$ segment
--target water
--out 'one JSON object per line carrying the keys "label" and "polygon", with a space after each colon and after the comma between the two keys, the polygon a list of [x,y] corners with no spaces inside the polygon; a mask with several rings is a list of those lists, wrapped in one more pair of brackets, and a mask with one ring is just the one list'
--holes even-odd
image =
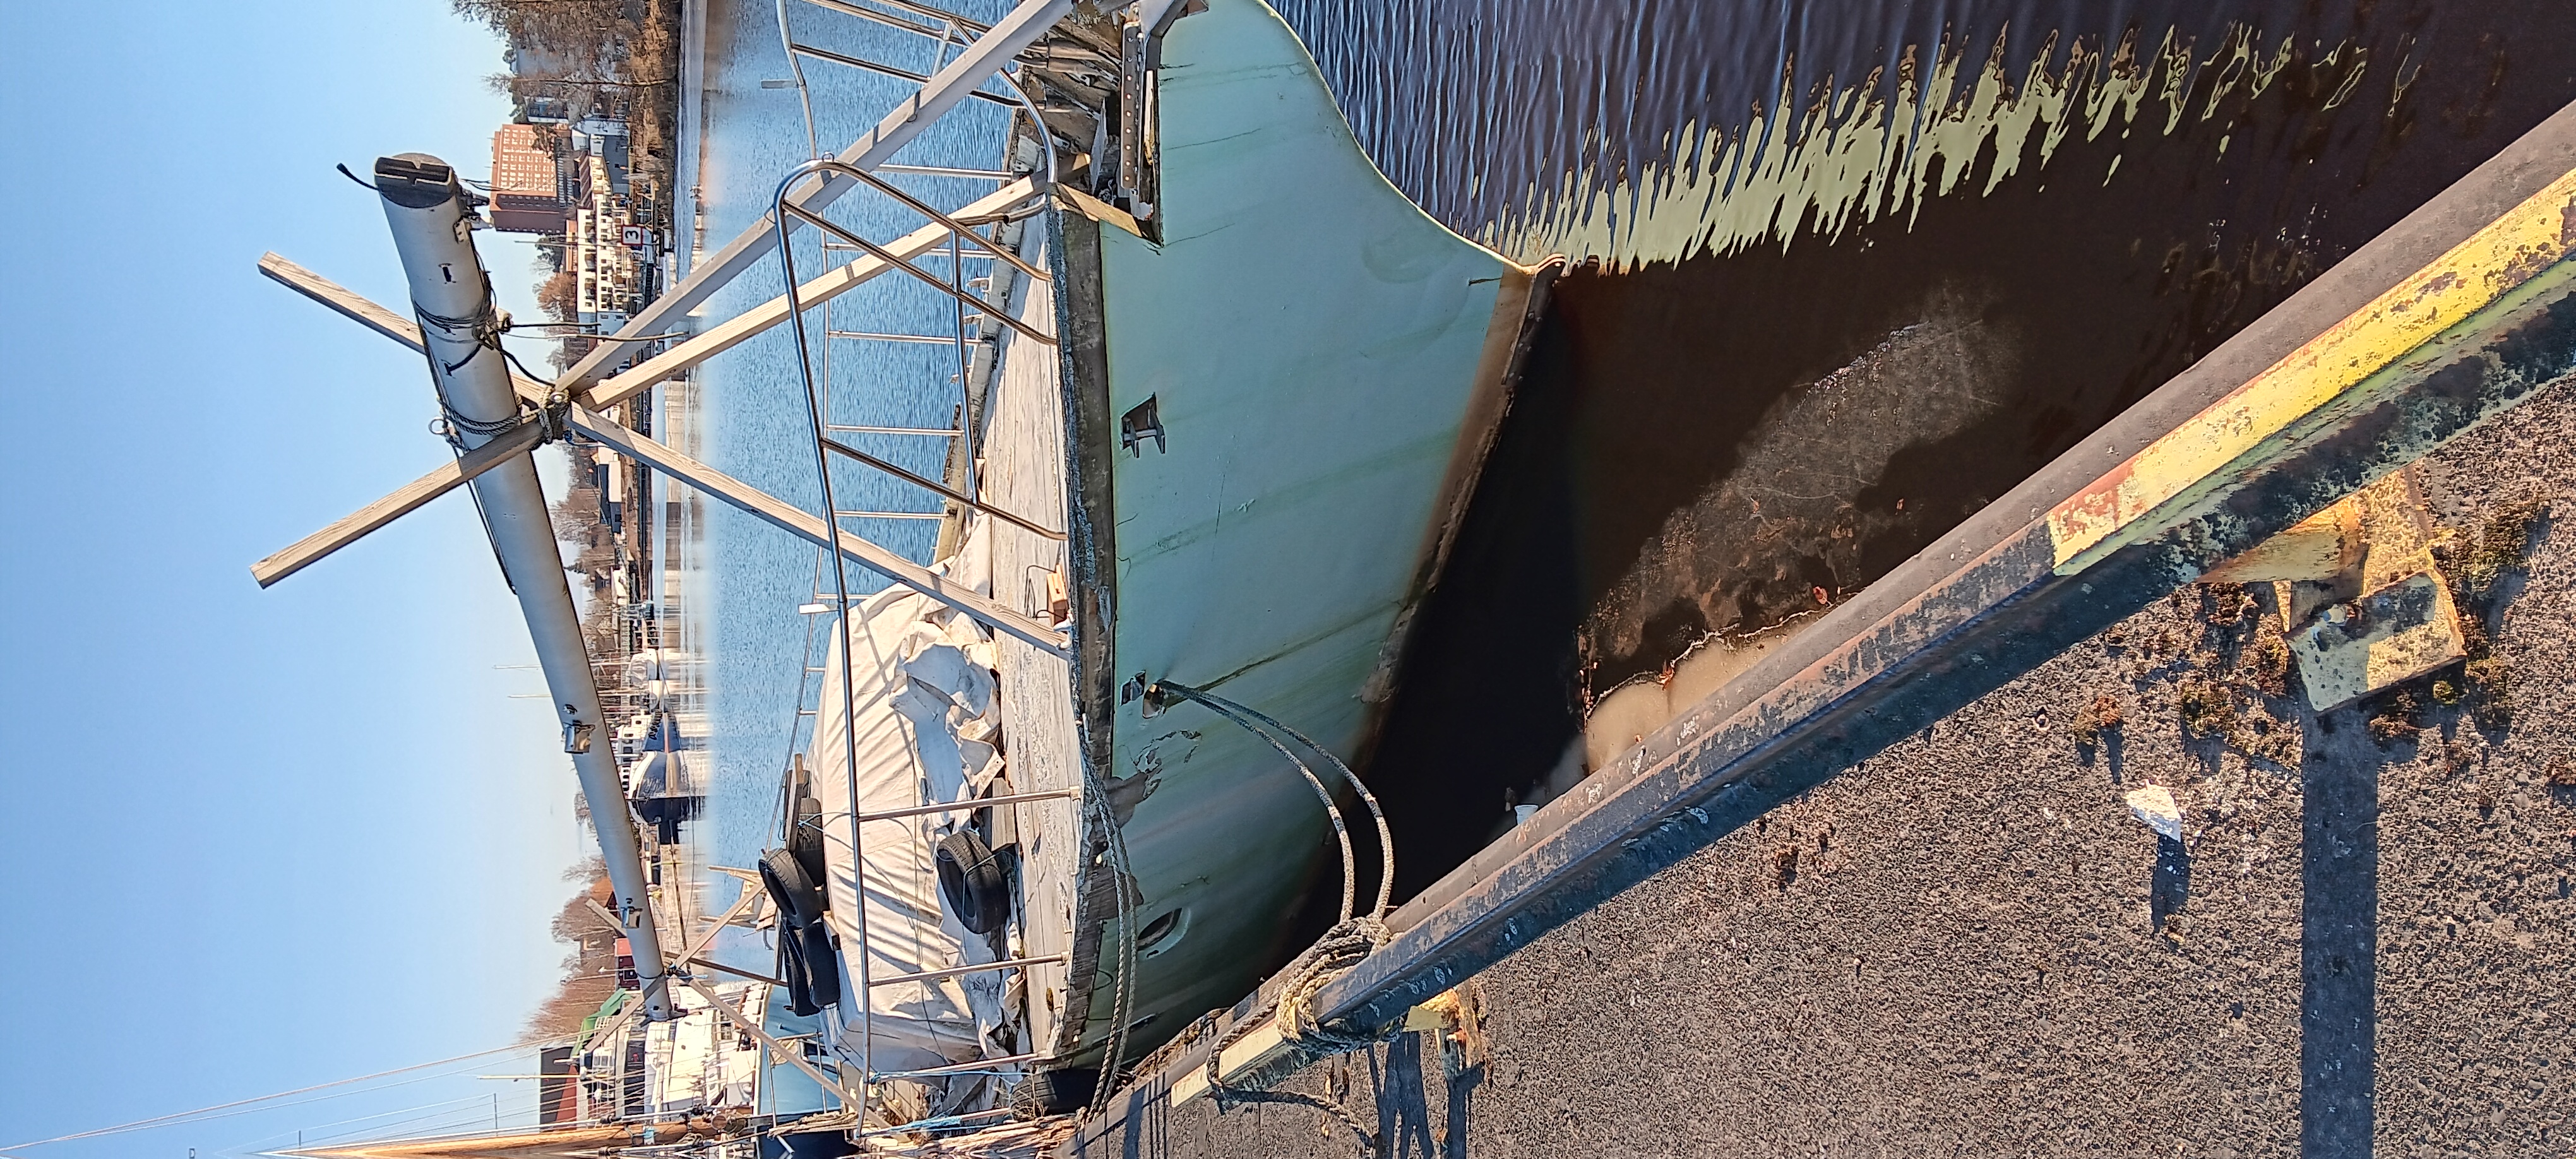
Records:
{"label": "water", "polygon": [[[733,510],[710,502],[698,574],[691,577],[707,627],[711,770],[706,815],[693,834],[711,863],[748,867],[772,839],[780,774],[805,735],[796,718],[812,620],[795,610],[832,584],[827,570],[817,587],[818,550]],[[709,247],[720,246],[767,212],[779,178],[809,156],[807,129],[794,89],[762,89],[761,80],[791,78],[773,4],[747,0],[714,5],[709,32],[708,150],[701,188]],[[811,511],[819,508],[813,446],[792,334],[781,326],[711,361],[701,372],[699,420],[706,460],[719,469]],[[839,341],[830,344],[831,422],[939,428],[956,425],[955,350],[946,346]],[[915,86],[808,58],[804,65],[822,148],[833,152],[866,131]],[[952,333],[954,301],[907,277],[889,276],[833,301],[830,316],[835,329],[920,334]],[[788,13],[798,42],[928,72],[934,67],[933,42],[798,3]],[[906,164],[996,169],[1009,123],[1006,112],[972,102],[930,127],[896,159]],[[838,505],[845,510],[937,511],[930,495],[841,461],[833,466]],[[879,242],[925,223],[880,195],[863,191],[846,194],[828,213],[836,223]],[[942,439],[842,433],[836,437],[928,477],[939,478],[946,452]],[[782,293],[781,268],[773,256],[714,295],[705,316],[719,319]],[[847,520],[845,526],[926,563],[937,532],[933,521]],[[953,206],[992,190],[991,180],[905,176],[889,179],[934,206]],[[808,280],[826,267],[816,230],[795,232],[797,272]],[[953,5],[968,17],[991,20],[1008,7],[1000,0]],[[876,591],[885,581],[853,568],[853,591]],[[720,907],[734,892],[720,877],[710,884]],[[823,311],[808,314],[819,352]],[[981,264],[969,258],[967,276],[981,276]],[[812,707],[815,689],[805,686],[802,706]]]}
{"label": "water", "polygon": [[[2188,166],[2223,180],[2226,158],[2322,163],[2362,201],[2405,200],[2425,166],[2478,158],[2561,103],[2571,34],[2565,2],[2444,3],[2427,0],[2189,4],[1963,0],[1927,3],[1636,0],[1568,7],[1495,0],[1400,0],[1358,7],[1329,0],[1279,0],[1278,8],[1308,42],[1361,142],[1395,183],[1441,220],[1510,254],[1604,256],[1618,267],[1848,235],[1867,222],[1911,219],[1936,197],[1987,194],[2013,176],[2107,184],[2123,151],[2132,167],[2163,138],[2187,138]],[[2335,214],[2292,181],[2239,187],[2235,229],[2301,222],[2262,211],[2294,205]],[[2131,145],[2079,161],[2055,153],[2105,136]]]}
{"label": "water", "polygon": [[[1834,4],[1730,0],[1549,5],[1513,0],[1275,0],[1310,47],[1360,143],[1396,185],[1450,227],[1520,258],[1598,259],[1564,278],[1443,581],[1416,621],[1405,675],[1370,769],[1397,826],[1407,895],[1473,851],[1561,765],[1587,704],[1623,681],[1653,676],[1709,635],[1758,630],[1846,599],[2223,341],[2576,94],[2576,23],[2567,0]],[[720,511],[711,521],[714,716],[711,856],[738,865],[765,839],[800,680],[814,553],[781,535]],[[779,173],[806,154],[795,94],[758,85],[788,75],[769,5],[720,5],[714,26],[709,238],[725,239],[759,214]],[[812,456],[786,338],[774,333],[709,368],[705,412],[716,464],[793,501],[812,502]],[[842,419],[945,426],[953,403],[944,351],[878,347],[866,376],[842,367]],[[906,86],[809,63],[827,148],[863,130]],[[990,166],[1005,116],[972,108],[935,127],[906,160]],[[947,306],[924,288],[887,282],[846,299],[869,330],[937,323]],[[800,4],[799,35],[847,52],[868,33]],[[778,292],[774,265],[735,284],[717,312]],[[880,237],[915,224],[878,206],[840,214]],[[916,523],[870,529],[921,559],[933,529]],[[883,438],[869,448],[927,471],[937,449]],[[844,505],[928,504],[880,482]],[[953,204],[986,184],[905,179]]]}
{"label": "water", "polygon": [[1422,613],[1372,772],[1396,824],[1408,894],[1482,845],[1518,800],[1562,782],[1584,709],[1624,681],[1653,678],[1702,640],[1794,621],[1856,593],[2187,366],[2576,95],[2576,8],[2563,0],[2178,3],[1807,3],[1742,0],[1541,5],[1502,0],[1277,1],[1310,46],[1363,146],[1395,184],[1450,227],[1528,261],[1559,251],[1587,264],[1563,280],[1443,581]]}

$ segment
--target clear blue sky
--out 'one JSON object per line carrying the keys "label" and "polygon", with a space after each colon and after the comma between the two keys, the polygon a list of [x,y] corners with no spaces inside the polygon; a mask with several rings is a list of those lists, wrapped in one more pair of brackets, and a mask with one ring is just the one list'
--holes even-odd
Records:
{"label": "clear blue sky", "polygon": [[[0,946],[12,1007],[0,1021],[0,1146],[508,1043],[553,979],[563,950],[545,932],[582,842],[569,807],[575,784],[556,737],[534,672],[524,630],[463,497],[451,496],[265,593],[250,581],[248,563],[436,465],[448,452],[425,428],[436,411],[420,359],[266,282],[253,265],[270,248],[398,308],[404,286],[376,199],[332,171],[401,150],[435,151],[480,176],[506,106],[482,82],[499,67],[499,43],[432,0],[73,5],[12,0],[0,16],[0,433],[6,615],[0,634]],[[143,1135],[10,1152],[30,1159],[218,1153],[262,1135],[441,1098],[527,1100],[531,1083],[474,1082],[470,1076]],[[515,313],[531,317],[532,249],[486,236],[485,256]]]}

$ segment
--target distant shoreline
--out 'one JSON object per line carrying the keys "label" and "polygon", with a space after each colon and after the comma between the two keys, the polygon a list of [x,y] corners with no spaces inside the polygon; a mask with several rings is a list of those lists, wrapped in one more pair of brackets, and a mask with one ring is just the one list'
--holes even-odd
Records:
{"label": "distant shoreline", "polygon": [[703,243],[700,224],[700,191],[704,175],[706,144],[706,53],[711,15],[707,0],[680,0],[679,62],[675,120],[677,127],[672,180],[674,199],[670,228],[670,244],[676,278],[685,278],[693,267],[696,253]]}

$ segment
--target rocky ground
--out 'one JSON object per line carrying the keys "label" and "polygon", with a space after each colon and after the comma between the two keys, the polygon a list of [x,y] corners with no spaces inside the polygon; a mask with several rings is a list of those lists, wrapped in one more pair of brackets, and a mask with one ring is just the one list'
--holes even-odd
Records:
{"label": "rocky ground", "polygon": [[[2298,700],[2261,593],[2195,586],[2137,615],[1520,951],[1479,978],[1488,1057],[1450,1078],[1436,1048],[1412,1037],[1303,1072],[1286,1089],[1337,1093],[1403,1157],[2033,1155],[2576,1155],[2576,707],[2576,391],[2562,383],[2421,466],[2423,492],[2452,541],[2443,563],[2472,630],[2472,664],[2322,717]],[[1349,1157],[1360,1151],[1348,1129],[1302,1105],[1214,1109],[1204,1100],[1157,1115],[1091,1155]],[[2168,788],[2184,812],[2184,840],[2164,841],[2129,813],[2124,794],[2149,784]]]}

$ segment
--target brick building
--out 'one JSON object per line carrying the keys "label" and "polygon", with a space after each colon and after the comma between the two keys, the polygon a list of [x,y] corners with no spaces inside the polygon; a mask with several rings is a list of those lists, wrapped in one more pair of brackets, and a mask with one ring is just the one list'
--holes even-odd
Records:
{"label": "brick building", "polygon": [[509,123],[496,132],[493,138],[492,197],[490,216],[494,227],[500,231],[560,235],[565,233],[570,217],[570,205],[564,196],[553,149],[540,135],[537,125]]}

